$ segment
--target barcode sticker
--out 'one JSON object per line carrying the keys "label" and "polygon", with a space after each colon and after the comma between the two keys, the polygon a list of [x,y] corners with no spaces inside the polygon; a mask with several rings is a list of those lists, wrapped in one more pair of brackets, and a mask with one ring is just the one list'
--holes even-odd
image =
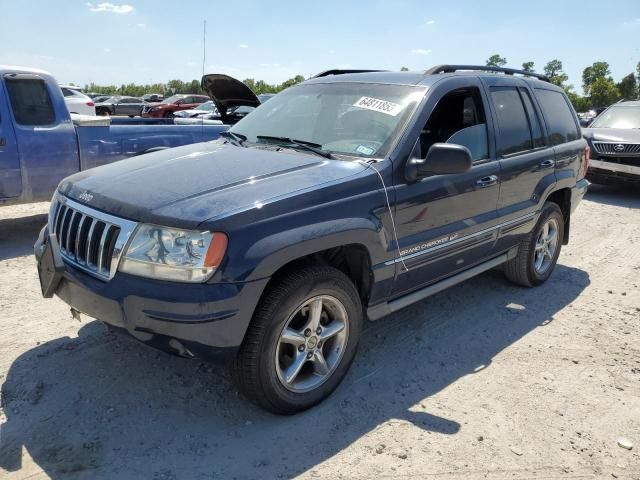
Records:
{"label": "barcode sticker", "polygon": [[361,97],[353,106],[366,109],[393,116],[395,116],[403,110],[403,105],[383,100],[373,98],[369,97]]}

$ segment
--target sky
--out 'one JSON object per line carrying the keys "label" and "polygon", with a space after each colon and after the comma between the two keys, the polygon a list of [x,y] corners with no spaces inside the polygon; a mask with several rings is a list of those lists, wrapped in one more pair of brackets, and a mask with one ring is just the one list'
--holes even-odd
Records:
{"label": "sky", "polygon": [[203,20],[207,22],[205,73],[224,73],[240,78],[262,79],[271,83],[283,81],[298,74],[307,77],[329,68],[364,68],[398,70],[404,65],[412,70],[422,70],[437,64],[483,64],[490,55],[497,53],[508,59],[507,66],[519,68],[524,61],[534,61],[536,70],[541,71],[546,62],[555,58],[562,60],[570,81],[581,94],[581,71],[595,61],[608,61],[615,81],[633,71],[640,60],[640,0],[537,0],[532,2],[488,0],[433,1],[429,0],[323,0],[318,2],[233,0],[129,0],[108,2],[64,0],[22,0],[3,2],[0,18],[0,63],[41,68],[53,73],[59,82],[83,85],[92,82],[102,85],[113,84],[166,82],[171,79],[191,80],[201,78],[203,62]]}

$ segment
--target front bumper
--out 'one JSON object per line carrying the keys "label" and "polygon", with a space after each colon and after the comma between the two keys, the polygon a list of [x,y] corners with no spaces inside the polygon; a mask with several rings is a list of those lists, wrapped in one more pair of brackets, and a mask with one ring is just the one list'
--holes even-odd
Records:
{"label": "front bumper", "polygon": [[591,159],[587,178],[595,183],[610,184],[636,184],[640,183],[640,166],[637,166]]}
{"label": "front bumper", "polygon": [[[216,360],[231,358],[242,342],[257,303],[269,279],[262,279],[251,282],[196,284],[154,280],[118,272],[109,282],[92,277],[65,262],[61,280],[54,293],[74,309],[119,329],[124,330],[143,343],[187,357],[199,357]],[[36,259],[40,263],[48,235],[46,226],[41,233],[34,247]]]}

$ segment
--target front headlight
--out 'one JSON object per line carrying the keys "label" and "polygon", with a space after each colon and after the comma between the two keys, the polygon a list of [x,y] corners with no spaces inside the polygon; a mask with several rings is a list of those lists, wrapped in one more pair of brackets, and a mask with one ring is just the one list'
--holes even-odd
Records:
{"label": "front headlight", "polygon": [[137,228],[127,248],[119,267],[120,271],[136,275],[157,279],[187,282],[202,282],[211,277],[222,260],[227,247],[227,236],[223,233],[201,232],[177,229],[147,224],[141,224]]}

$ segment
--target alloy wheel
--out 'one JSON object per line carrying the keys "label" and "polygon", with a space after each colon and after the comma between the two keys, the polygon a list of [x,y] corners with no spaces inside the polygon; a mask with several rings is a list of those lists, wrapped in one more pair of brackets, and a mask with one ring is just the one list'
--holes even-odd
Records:
{"label": "alloy wheel", "polygon": [[328,380],[339,364],[345,350],[349,333],[348,315],[344,306],[336,297],[325,295],[311,297],[299,306],[289,318],[280,334],[275,354],[275,362],[278,378],[284,387],[295,393],[304,393],[315,389]]}
{"label": "alloy wheel", "polygon": [[534,266],[537,273],[542,275],[549,269],[553,262],[558,246],[559,239],[558,236],[559,228],[557,220],[553,218],[549,218],[542,227],[538,235],[535,246],[534,262]]}

